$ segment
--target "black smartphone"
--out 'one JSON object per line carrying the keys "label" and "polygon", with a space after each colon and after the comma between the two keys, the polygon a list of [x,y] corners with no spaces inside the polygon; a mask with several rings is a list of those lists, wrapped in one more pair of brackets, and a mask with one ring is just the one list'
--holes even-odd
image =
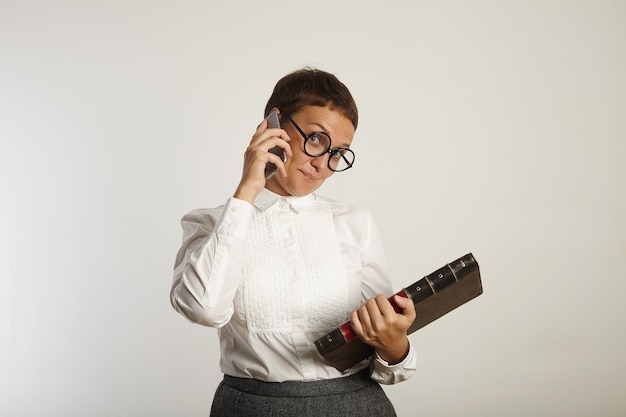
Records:
{"label": "black smartphone", "polygon": [[[268,128],[280,128],[278,113],[276,110],[272,110],[265,119],[268,120]],[[275,164],[271,163],[267,163],[265,170],[265,175],[266,179],[271,178],[278,170]],[[273,153],[281,158],[283,162],[287,162],[287,155],[281,147],[277,146],[270,149],[269,152]]]}

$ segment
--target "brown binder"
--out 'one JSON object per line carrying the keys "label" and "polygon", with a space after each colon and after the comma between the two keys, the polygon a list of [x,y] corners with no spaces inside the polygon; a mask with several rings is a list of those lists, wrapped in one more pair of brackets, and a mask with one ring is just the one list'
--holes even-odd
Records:
{"label": "brown binder", "polygon": [[[479,267],[473,255],[470,253],[448,264],[397,293],[401,296],[411,298],[415,304],[416,319],[406,333],[410,334],[483,293]],[[347,322],[315,341],[317,349],[329,362],[333,366],[342,371],[355,365],[373,354],[374,349],[357,338],[349,322]],[[392,305],[397,308],[391,297]]]}

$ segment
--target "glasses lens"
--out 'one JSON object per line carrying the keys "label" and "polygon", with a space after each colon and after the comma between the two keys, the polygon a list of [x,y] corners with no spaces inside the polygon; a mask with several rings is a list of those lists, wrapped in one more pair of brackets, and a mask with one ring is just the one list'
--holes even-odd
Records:
{"label": "glasses lens", "polygon": [[305,152],[310,156],[316,157],[322,155],[326,153],[330,147],[331,141],[330,137],[324,132],[314,132],[305,140],[304,147]]}
{"label": "glasses lens", "polygon": [[344,148],[338,148],[330,151],[331,153],[329,161],[329,167],[334,171],[343,171],[349,168],[353,165],[355,157],[354,153],[350,149]]}

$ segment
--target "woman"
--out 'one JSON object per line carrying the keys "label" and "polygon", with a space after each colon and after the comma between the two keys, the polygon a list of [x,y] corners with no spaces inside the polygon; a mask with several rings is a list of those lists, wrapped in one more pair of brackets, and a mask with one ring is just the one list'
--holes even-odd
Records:
{"label": "woman", "polygon": [[[287,75],[278,82],[266,106],[265,116],[276,110],[282,128],[269,128],[267,119],[258,126],[245,153],[242,178],[233,195],[222,207],[192,211],[182,219],[183,243],[176,259],[171,297],[173,307],[191,321],[218,329],[221,353],[220,366],[225,375],[215,395],[210,416],[395,416],[394,410],[379,384],[391,384],[405,380],[415,372],[416,355],[405,334],[416,315],[411,300],[396,296],[395,301],[401,310],[397,314],[386,297],[392,292],[379,235],[370,213],[360,208],[321,197],[314,192],[331,176],[352,167],[355,155],[350,148],[358,122],[358,111],[349,90],[333,74],[308,68]],[[373,357],[343,372],[331,367],[316,350],[314,341],[349,319],[358,337],[375,348]],[[266,175],[266,166],[271,163],[276,167],[275,175]],[[283,150],[287,158],[284,163],[278,152],[268,152],[277,147]]]}

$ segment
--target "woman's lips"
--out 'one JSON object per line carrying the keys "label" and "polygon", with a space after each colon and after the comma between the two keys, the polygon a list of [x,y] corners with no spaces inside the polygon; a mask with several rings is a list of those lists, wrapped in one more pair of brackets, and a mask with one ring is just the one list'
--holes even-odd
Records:
{"label": "woman's lips", "polygon": [[304,171],[300,171],[309,182],[315,182],[317,180],[316,177]]}

